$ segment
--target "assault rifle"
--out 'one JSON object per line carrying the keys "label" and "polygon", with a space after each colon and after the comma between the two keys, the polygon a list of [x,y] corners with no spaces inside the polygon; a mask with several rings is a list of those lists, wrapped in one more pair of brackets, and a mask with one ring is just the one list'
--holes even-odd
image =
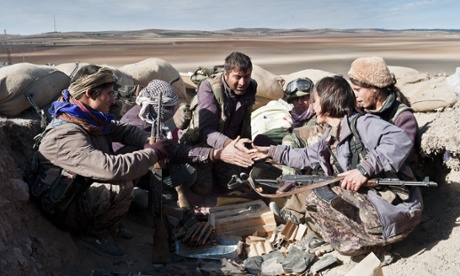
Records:
{"label": "assault rifle", "polygon": [[[166,227],[165,217],[163,216],[162,203],[162,191],[163,181],[162,170],[160,162],[156,162],[150,169],[151,173],[150,174],[149,210],[154,219],[154,223],[155,227],[153,239],[153,255],[152,262],[156,264],[161,263],[169,263],[172,261],[169,249],[169,236]],[[160,140],[162,105],[162,91],[160,91],[157,101],[158,107],[158,114],[156,120],[156,127],[153,123],[152,126],[150,141],[150,145]]]}
{"label": "assault rifle", "polygon": [[[260,196],[272,198],[284,197],[331,184],[338,183],[343,180],[344,176],[329,176],[307,175],[284,175],[275,180],[269,179],[255,179],[249,178],[249,184]],[[437,183],[429,180],[427,176],[423,181],[408,181],[395,178],[378,178],[370,179],[362,186],[367,187],[374,187],[387,185],[388,186],[414,186],[433,187],[437,187]],[[276,187],[276,194],[270,194],[264,193],[264,187],[267,187],[266,191]]]}

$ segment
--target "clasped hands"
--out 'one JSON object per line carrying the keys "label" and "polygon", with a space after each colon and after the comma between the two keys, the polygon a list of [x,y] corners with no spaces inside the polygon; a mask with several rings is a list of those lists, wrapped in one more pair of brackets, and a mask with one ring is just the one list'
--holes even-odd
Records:
{"label": "clasped hands", "polygon": [[221,150],[220,154],[219,159],[227,163],[236,165],[247,168],[253,165],[255,161],[267,158],[268,156],[268,151],[269,147],[265,147],[257,146],[251,140],[247,138],[242,138],[238,137],[232,141]]}
{"label": "clasped hands", "polygon": [[[351,170],[340,174],[337,176],[342,176],[345,178],[341,181],[340,185],[342,189],[357,191],[367,182],[368,178],[364,176],[356,169]],[[269,157],[268,152],[270,147],[266,146],[257,146],[252,143],[252,150],[248,153],[251,157],[252,160],[258,160],[265,159]]]}

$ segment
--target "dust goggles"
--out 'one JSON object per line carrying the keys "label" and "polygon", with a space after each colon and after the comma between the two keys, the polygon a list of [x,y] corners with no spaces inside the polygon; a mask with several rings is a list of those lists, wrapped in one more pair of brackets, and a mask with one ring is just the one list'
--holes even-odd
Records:
{"label": "dust goggles", "polygon": [[292,81],[287,84],[285,92],[286,95],[290,95],[295,93],[298,91],[307,92],[311,92],[311,91],[313,87],[313,83],[310,79],[306,78],[299,78],[297,79]]}

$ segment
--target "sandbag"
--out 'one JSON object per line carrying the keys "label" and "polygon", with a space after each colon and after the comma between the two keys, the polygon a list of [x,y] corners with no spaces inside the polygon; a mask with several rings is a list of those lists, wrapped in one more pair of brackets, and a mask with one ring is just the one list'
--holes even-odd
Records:
{"label": "sandbag", "polygon": [[254,110],[262,106],[266,105],[269,101],[281,99],[283,97],[284,93],[282,86],[282,80],[281,78],[257,65],[253,65],[252,78],[257,81],[258,84],[256,96],[256,101],[254,105]]}
{"label": "sandbag", "polygon": [[302,78],[306,77],[312,80],[315,84],[321,79],[328,76],[334,76],[335,74],[328,72],[316,69],[306,69],[289,74],[285,75],[280,75],[280,76],[283,80],[283,92],[288,83],[298,78]]}
{"label": "sandbag", "polygon": [[88,65],[90,65],[91,64],[78,61],[78,60],[72,63],[65,63],[57,65],[56,64],[56,68],[63,72],[70,77],[73,72],[74,74],[82,67]]}
{"label": "sandbag", "polygon": [[140,62],[132,64],[128,64],[118,68],[120,71],[132,76],[132,77],[136,83],[144,87],[148,84],[151,80],[158,79],[168,82],[168,83],[174,79],[179,78],[177,81],[172,84],[180,100],[185,101],[186,97],[186,92],[185,85],[178,71],[169,63],[164,60],[157,58],[149,58]]}
{"label": "sandbag", "polygon": [[[132,76],[126,73],[121,71],[117,68],[112,66],[103,64],[104,65],[98,64],[97,63],[98,66],[110,68],[118,78],[117,83],[121,85],[132,85],[136,84]],[[56,68],[63,72],[70,77],[71,73],[75,71],[75,73],[81,68],[87,65],[90,65],[90,63],[78,62],[78,65],[75,61],[74,63],[65,63],[57,65]]]}
{"label": "sandbag", "polygon": [[446,76],[432,76],[426,73],[421,73],[411,68],[389,66],[390,72],[394,73],[397,81],[396,85],[407,98],[410,102],[412,107],[415,112],[426,112],[433,111],[440,108],[453,106],[457,101],[457,96],[448,86],[446,82]]}
{"label": "sandbag", "polygon": [[16,116],[32,106],[26,97],[26,93],[32,93],[34,102],[41,108],[49,104],[57,98],[62,90],[66,89],[69,85],[70,79],[66,74],[51,66],[37,65],[26,63],[20,63],[0,68],[0,113],[10,116]]}

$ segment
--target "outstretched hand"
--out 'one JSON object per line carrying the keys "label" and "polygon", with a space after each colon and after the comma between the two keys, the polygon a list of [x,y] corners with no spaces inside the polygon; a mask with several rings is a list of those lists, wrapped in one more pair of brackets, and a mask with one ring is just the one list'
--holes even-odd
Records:
{"label": "outstretched hand", "polygon": [[224,162],[246,168],[252,166],[254,162],[251,157],[250,154],[256,150],[251,149],[247,149],[244,145],[246,143],[251,143],[251,140],[245,138],[241,139],[238,135],[238,137],[222,149],[220,151],[217,158]]}
{"label": "outstretched hand", "polygon": [[254,151],[250,153],[251,158],[256,161],[268,158],[269,157],[268,152],[270,147],[262,146],[257,146],[254,144],[252,144]]}
{"label": "outstretched hand", "polygon": [[358,191],[362,185],[363,185],[367,182],[368,178],[362,175],[357,168],[340,174],[337,176],[344,176],[344,178],[340,184],[341,188],[349,190]]}
{"label": "outstretched hand", "polygon": [[238,149],[238,150],[247,154],[249,154],[252,152],[254,152],[254,150],[247,147],[247,145],[251,145],[252,141],[250,139],[244,138],[240,138],[240,136],[239,135],[236,139],[231,142],[232,143],[234,143],[234,147]]}

